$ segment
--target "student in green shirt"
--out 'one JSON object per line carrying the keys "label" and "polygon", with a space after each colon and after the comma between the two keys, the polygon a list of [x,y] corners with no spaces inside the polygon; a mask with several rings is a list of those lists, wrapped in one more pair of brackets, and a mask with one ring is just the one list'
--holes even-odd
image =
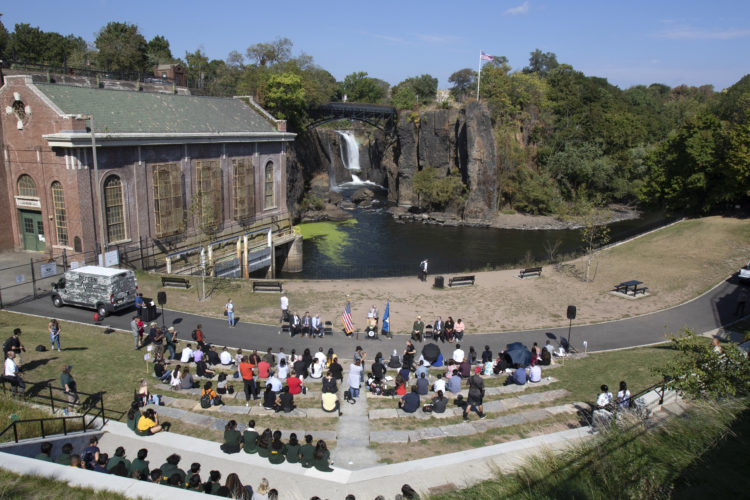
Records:
{"label": "student in green shirt", "polygon": [[73,445],[70,443],[65,443],[62,447],[62,453],[56,458],[55,463],[69,466],[71,463],[71,453],[73,449]]}
{"label": "student in green shirt", "polygon": [[243,448],[246,453],[257,453],[258,449],[257,446],[258,436],[259,438],[258,432],[254,430],[255,425],[255,421],[250,419],[248,426],[245,430],[243,434]]}
{"label": "student in green shirt", "polygon": [[136,459],[132,461],[129,471],[131,477],[134,471],[138,471],[140,479],[147,479],[150,473],[149,468],[149,463],[146,459],[148,452],[148,450],[144,448],[138,451]]}
{"label": "student in green shirt", "polygon": [[121,446],[116,449],[114,457],[111,457],[107,465],[107,472],[111,473],[114,467],[120,462],[124,462],[126,467],[126,471],[130,470],[131,465],[130,461],[125,458],[125,448]]}
{"label": "student in green shirt", "polygon": [[73,411],[76,403],[78,402],[78,397],[76,383],[70,372],[72,369],[72,365],[66,365],[63,366],[60,378],[60,383],[67,397],[68,403],[68,407],[64,411],[66,416]]}
{"label": "student in green shirt", "polygon": [[237,429],[237,423],[235,420],[231,420],[225,425],[224,438],[224,442],[220,447],[223,452],[229,454],[237,453],[241,450],[242,434]]}
{"label": "student in green shirt", "polygon": [[49,442],[43,442],[40,447],[40,453],[34,457],[36,459],[41,460],[49,462],[53,462],[51,456],[52,444]]}
{"label": "student in green shirt", "polygon": [[300,461],[303,467],[308,468],[312,467],[313,465],[315,447],[312,444],[313,436],[309,434],[305,436],[305,442],[307,443],[300,448]]}
{"label": "student in green shirt", "polygon": [[315,468],[321,471],[327,472],[332,471],[330,465],[330,454],[324,441],[320,439],[317,443],[313,456],[313,464]]}
{"label": "student in green shirt", "polygon": [[296,433],[291,433],[289,441],[286,446],[286,452],[285,456],[288,463],[300,463],[300,450],[301,446],[299,445]]}
{"label": "student in green shirt", "polygon": [[258,451],[258,455],[264,458],[268,458],[270,454],[270,448],[272,440],[272,431],[267,428],[263,432],[258,439],[257,443]]}
{"label": "student in green shirt", "polygon": [[160,484],[169,484],[170,477],[174,474],[178,474],[180,478],[179,483],[180,481],[181,486],[185,484],[186,473],[181,469],[178,468],[179,460],[180,462],[181,458],[178,454],[173,454],[167,457],[166,461],[160,468],[162,472],[162,478]]}
{"label": "student in green shirt", "polygon": [[281,431],[277,430],[273,434],[273,440],[271,444],[270,449],[269,462],[272,464],[280,464],[284,462],[285,458],[286,451],[286,447],[281,440]]}
{"label": "student in green shirt", "polygon": [[217,470],[211,470],[209,476],[209,481],[204,484],[204,491],[212,495],[218,495],[218,490],[222,487],[220,482],[221,478],[221,473]]}
{"label": "student in green shirt", "polygon": [[135,432],[137,431],[137,423],[141,416],[140,408],[138,402],[135,401],[131,403],[131,407],[127,414],[126,426]]}

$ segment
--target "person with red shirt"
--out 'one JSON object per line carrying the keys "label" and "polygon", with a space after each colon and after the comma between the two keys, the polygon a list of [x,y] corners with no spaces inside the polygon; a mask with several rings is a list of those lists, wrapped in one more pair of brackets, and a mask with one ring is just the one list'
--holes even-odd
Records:
{"label": "person with red shirt", "polygon": [[239,366],[239,370],[243,380],[245,396],[247,401],[246,406],[249,406],[249,402],[251,398],[257,401],[258,397],[258,389],[253,376],[253,370],[254,366],[249,362],[247,356],[243,356]]}
{"label": "person with red shirt", "polygon": [[302,393],[302,381],[297,375],[296,371],[292,371],[292,375],[288,377],[286,381],[289,388],[289,393],[293,395]]}
{"label": "person with red shirt", "polygon": [[267,379],[269,375],[269,372],[270,366],[269,362],[264,359],[262,359],[258,362],[257,366],[258,370],[258,378],[263,379]]}
{"label": "person with red shirt", "polygon": [[203,349],[205,345],[205,341],[204,336],[202,330],[202,324],[197,324],[195,332],[195,340],[198,344],[200,347],[200,349]]}

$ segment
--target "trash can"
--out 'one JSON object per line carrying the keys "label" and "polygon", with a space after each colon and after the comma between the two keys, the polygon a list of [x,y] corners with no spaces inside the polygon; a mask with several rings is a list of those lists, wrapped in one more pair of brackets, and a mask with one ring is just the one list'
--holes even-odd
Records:
{"label": "trash can", "polygon": [[440,289],[444,288],[444,277],[442,276],[435,276],[434,280],[434,284],[433,287],[436,288],[440,288]]}
{"label": "trash can", "polygon": [[142,319],[144,323],[155,321],[157,316],[157,307],[152,298],[144,298],[144,306],[142,310]]}

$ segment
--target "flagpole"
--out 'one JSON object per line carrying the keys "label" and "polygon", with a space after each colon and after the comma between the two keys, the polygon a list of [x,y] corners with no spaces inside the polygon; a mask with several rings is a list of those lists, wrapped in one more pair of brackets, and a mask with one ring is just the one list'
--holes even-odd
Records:
{"label": "flagpole", "polygon": [[481,50],[480,53],[478,68],[478,74],[477,85],[476,98],[478,102],[479,100],[479,94],[481,75],[482,60],[481,57]]}

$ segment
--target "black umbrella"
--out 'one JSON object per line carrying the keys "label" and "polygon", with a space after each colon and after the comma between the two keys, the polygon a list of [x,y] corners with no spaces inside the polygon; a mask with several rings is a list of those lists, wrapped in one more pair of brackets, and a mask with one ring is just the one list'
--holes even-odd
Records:
{"label": "black umbrella", "polygon": [[437,360],[441,353],[440,349],[438,345],[434,343],[429,343],[424,346],[422,350],[422,355],[430,364],[436,360]]}
{"label": "black umbrella", "polygon": [[513,364],[518,364],[523,367],[528,366],[531,362],[531,354],[529,350],[526,346],[519,342],[515,342],[507,345],[506,355],[509,356]]}

